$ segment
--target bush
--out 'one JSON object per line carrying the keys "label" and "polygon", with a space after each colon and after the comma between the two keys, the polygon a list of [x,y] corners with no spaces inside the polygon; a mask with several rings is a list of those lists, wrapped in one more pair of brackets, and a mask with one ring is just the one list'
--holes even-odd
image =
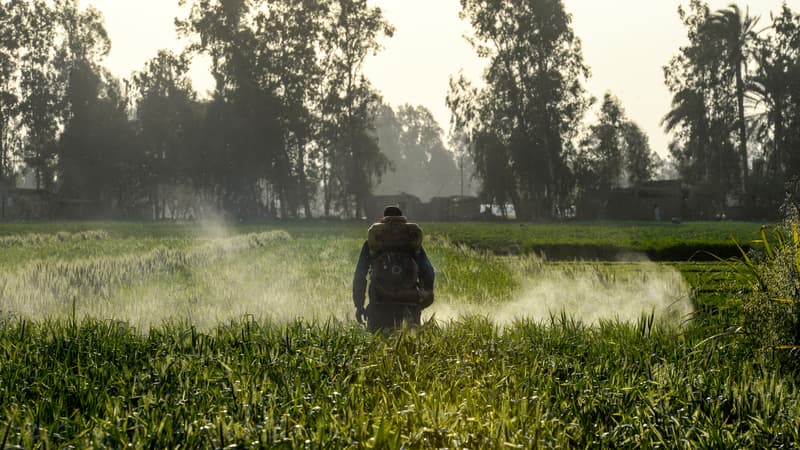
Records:
{"label": "bush", "polygon": [[798,229],[798,217],[795,212],[786,222],[771,229],[762,229],[762,238],[753,242],[762,249],[757,253],[743,254],[742,259],[749,284],[749,289],[741,293],[744,315],[743,332],[751,349],[758,355],[773,358],[792,367],[800,367],[800,286],[800,237]]}

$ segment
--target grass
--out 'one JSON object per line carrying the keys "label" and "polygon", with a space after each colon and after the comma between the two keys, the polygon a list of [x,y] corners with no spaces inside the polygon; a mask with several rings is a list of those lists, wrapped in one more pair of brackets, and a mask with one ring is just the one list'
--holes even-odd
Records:
{"label": "grass", "polygon": [[479,318],[382,337],[337,322],[277,324],[241,319],[202,335],[187,324],[162,325],[143,336],[119,322],[9,322],[0,332],[0,349],[5,361],[0,371],[4,429],[10,429],[8,443],[25,447],[192,447],[345,447],[362,448],[640,447],[735,447],[758,448],[796,445],[800,436],[795,422],[799,409],[795,383],[745,362],[730,359],[724,350],[694,349],[680,340],[677,330],[640,323],[604,322],[592,328],[558,316],[550,323],[521,322],[502,330]]}
{"label": "grass", "polygon": [[[759,238],[760,223],[746,222],[687,222],[677,225],[665,222],[615,221],[617,222],[507,223],[469,222],[465,223],[421,223],[426,235],[443,237],[457,244],[463,244],[473,249],[499,254],[518,253],[544,253],[550,259],[590,259],[607,260],[630,259],[633,254],[644,255],[653,260],[666,261],[684,261],[694,258],[714,261],[712,257],[699,251],[712,252],[721,257],[739,256],[734,240],[749,248],[749,241]],[[129,238],[139,240],[183,240],[216,235],[222,232],[248,233],[288,229],[294,238],[313,238],[322,237],[348,239],[364,239],[364,230],[368,224],[360,221],[290,221],[243,224],[168,222],[147,225],[133,222],[54,222],[22,224],[0,224],[0,238],[10,235],[72,233],[102,230],[115,239]]]}
{"label": "grass", "polygon": [[[799,412],[796,377],[756,360],[742,359],[732,340],[708,339],[739,320],[734,272],[727,264],[700,262],[551,262],[532,255],[498,256],[469,232],[514,236],[519,224],[491,224],[427,225],[426,248],[437,270],[437,300],[423,327],[385,336],[369,334],[354,324],[350,290],[353,268],[363,238],[364,224],[284,224],[250,225],[227,229],[173,224],[77,223],[0,226],[0,242],[7,242],[0,263],[0,448],[126,447],[441,448],[622,447],[792,447],[800,441],[794,421]],[[529,238],[578,243],[578,235],[562,237],[542,224]],[[597,226],[598,243],[619,232]]]}

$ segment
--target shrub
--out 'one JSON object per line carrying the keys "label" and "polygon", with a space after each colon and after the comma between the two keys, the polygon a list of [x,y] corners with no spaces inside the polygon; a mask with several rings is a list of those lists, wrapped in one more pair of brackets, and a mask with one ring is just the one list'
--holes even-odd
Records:
{"label": "shrub", "polygon": [[797,214],[793,214],[786,222],[770,229],[762,228],[761,239],[752,242],[760,247],[760,251],[749,255],[743,252],[742,260],[749,287],[741,293],[744,316],[742,331],[748,342],[748,346],[758,355],[776,359],[793,367],[800,367],[800,335],[800,237]]}

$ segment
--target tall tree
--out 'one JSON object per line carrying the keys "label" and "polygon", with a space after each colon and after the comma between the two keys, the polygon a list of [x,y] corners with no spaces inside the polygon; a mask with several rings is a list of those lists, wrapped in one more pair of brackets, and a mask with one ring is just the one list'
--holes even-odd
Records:
{"label": "tall tree", "polygon": [[378,40],[382,36],[391,36],[394,28],[384,19],[381,9],[367,6],[367,0],[334,0],[324,34],[325,52],[322,113],[323,129],[321,144],[323,148],[322,157],[324,207],[325,215],[330,215],[334,203],[345,215],[359,217],[365,215],[367,197],[388,167],[388,160],[381,154],[374,132],[374,121],[381,103],[379,95],[363,74],[363,67],[366,57],[380,48]]}
{"label": "tall tree", "polygon": [[779,14],[774,17],[770,30],[771,34],[762,36],[757,40],[754,52],[756,69],[748,87],[754,102],[753,106],[756,111],[752,116],[759,142],[768,142],[772,145],[765,145],[764,157],[767,162],[767,177],[778,180],[781,185],[785,180],[786,174],[798,171],[800,167],[789,168],[792,150],[791,142],[788,138],[789,132],[789,122],[792,117],[792,98],[800,89],[800,23],[800,15],[795,14],[784,4]]}
{"label": "tall tree", "polygon": [[612,188],[623,187],[652,179],[658,156],[650,148],[647,137],[638,125],[627,118],[618,98],[606,92],[600,108],[597,123],[589,127],[587,138],[583,142],[575,164],[579,192],[592,191],[602,199],[607,199]]}
{"label": "tall tree", "polygon": [[312,217],[312,201],[316,192],[318,173],[320,118],[322,94],[319,88],[324,76],[321,54],[325,47],[323,42],[326,22],[331,10],[331,1],[282,0],[268,3],[260,8],[255,20],[256,39],[259,43],[260,66],[265,73],[266,83],[269,89],[277,94],[281,101],[280,117],[283,129],[287,155],[291,168],[286,175],[285,186],[292,194],[288,196],[290,214],[297,215],[297,208],[302,207],[304,216]]}
{"label": "tall tree", "polygon": [[685,181],[701,192],[711,194],[703,208],[710,214],[719,214],[727,208],[730,194],[743,194],[744,161],[736,146],[736,132],[739,123],[736,90],[731,88],[735,70],[727,57],[728,45],[720,36],[718,27],[710,25],[712,14],[706,4],[700,0],[691,0],[688,11],[679,6],[679,14],[687,30],[689,44],[680,48],[679,52],[664,69],[666,83],[673,95],[673,108],[664,118],[663,124],[674,137],[670,150]]}
{"label": "tall tree", "polygon": [[57,144],[57,160],[59,191],[63,197],[91,201],[99,213],[109,214],[118,206],[126,188],[121,182],[126,156],[130,154],[127,147],[133,144],[133,134],[128,120],[127,101],[118,82],[103,68],[101,61],[110,51],[110,41],[104,27],[102,15],[94,8],[81,9],[75,1],[70,0],[65,2],[60,11],[60,15],[65,31],[65,51],[62,62],[65,75],[65,112],[63,130]]}
{"label": "tall tree", "polygon": [[622,125],[622,133],[624,148],[625,171],[626,183],[632,185],[646,181],[652,180],[659,165],[660,159],[656,153],[652,150],[649,144],[649,138],[637,124],[631,121],[629,121]]}
{"label": "tall tree", "polygon": [[735,93],[737,104],[738,121],[737,119],[738,144],[741,161],[743,188],[747,192],[749,156],[747,147],[748,142],[745,119],[745,108],[744,101],[748,52],[756,35],[754,30],[759,18],[750,17],[749,12],[743,13],[736,4],[731,4],[728,8],[719,10],[710,16],[707,25],[712,34],[722,40],[725,60],[728,67],[732,69],[733,77],[735,81]]}
{"label": "tall tree", "polygon": [[133,84],[137,92],[136,109],[141,143],[150,169],[147,174],[151,201],[156,218],[164,216],[168,193],[178,186],[191,186],[194,176],[189,170],[194,154],[192,150],[197,143],[194,133],[196,123],[200,120],[195,106],[196,96],[188,76],[189,62],[187,57],[176,55],[169,51],[161,50],[154,58],[147,62],[143,70],[133,75]]}
{"label": "tall tree", "polygon": [[9,179],[13,171],[12,141],[15,134],[13,131],[18,112],[19,96],[15,80],[19,64],[19,58],[18,51],[21,45],[23,31],[22,22],[24,16],[20,10],[22,5],[18,2],[0,2],[0,182]]}
{"label": "tall tree", "polygon": [[66,73],[64,69],[65,47],[57,43],[59,38],[64,36],[63,22],[59,6],[66,9],[67,5],[53,5],[43,0],[34,0],[26,4],[20,26],[26,28],[21,43],[24,50],[19,60],[19,102],[20,124],[25,136],[21,151],[22,161],[35,172],[37,187],[49,186],[52,179],[52,168],[55,156],[55,145],[63,119],[64,107],[63,100],[64,94],[63,89]]}
{"label": "tall tree", "polygon": [[419,197],[425,201],[434,196],[443,195],[455,195],[460,192],[459,179],[459,171],[452,152],[445,147],[443,140],[443,131],[429,110],[422,106],[414,106],[407,104],[399,107],[396,114],[389,105],[383,105],[376,123],[376,131],[381,152],[391,161],[391,168],[383,177],[380,184],[376,187],[376,192],[390,194],[406,192]]}
{"label": "tall tree", "polygon": [[178,23],[179,31],[185,35],[200,38],[189,47],[191,51],[204,53],[210,56],[216,85],[206,118],[206,128],[215,130],[206,143],[211,164],[209,172],[222,208],[240,217],[259,215],[263,214],[266,183],[277,192],[284,216],[287,210],[288,194],[284,176],[291,171],[280,122],[280,100],[268,83],[271,68],[262,66],[264,60],[259,54],[263,47],[256,36],[253,17],[258,8],[267,2],[252,2],[244,0],[196,0],[191,5],[189,17]]}
{"label": "tall tree", "polygon": [[[571,141],[576,135],[576,126],[588,104],[581,82],[589,75],[583,62],[579,41],[572,31],[571,19],[560,0],[534,0],[523,2],[507,0],[484,1],[462,0],[462,16],[470,21],[475,33],[469,40],[479,55],[490,59],[484,76],[485,88],[478,92],[462,80],[452,82],[448,102],[455,117],[456,128],[469,128],[474,144],[474,159],[485,189],[495,185],[510,190],[504,197],[510,197],[518,216],[524,219],[551,218],[568,203],[570,173],[566,161]],[[489,169],[505,158],[484,154],[501,150],[507,157],[507,167],[490,174]],[[495,182],[487,178],[497,176],[507,177],[509,182]]]}

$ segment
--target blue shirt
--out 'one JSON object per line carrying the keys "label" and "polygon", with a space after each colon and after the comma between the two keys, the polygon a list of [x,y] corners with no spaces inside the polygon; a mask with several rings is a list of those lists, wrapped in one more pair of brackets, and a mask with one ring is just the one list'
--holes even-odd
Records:
{"label": "blue shirt", "polygon": [[[367,284],[367,278],[371,265],[371,261],[368,243],[366,240],[362,247],[356,267],[353,282],[353,297],[354,305],[358,308],[363,307],[365,302],[365,295]],[[434,287],[435,271],[423,248],[421,248],[419,254],[415,257],[415,261],[419,269],[419,281],[422,289],[432,291]]]}

